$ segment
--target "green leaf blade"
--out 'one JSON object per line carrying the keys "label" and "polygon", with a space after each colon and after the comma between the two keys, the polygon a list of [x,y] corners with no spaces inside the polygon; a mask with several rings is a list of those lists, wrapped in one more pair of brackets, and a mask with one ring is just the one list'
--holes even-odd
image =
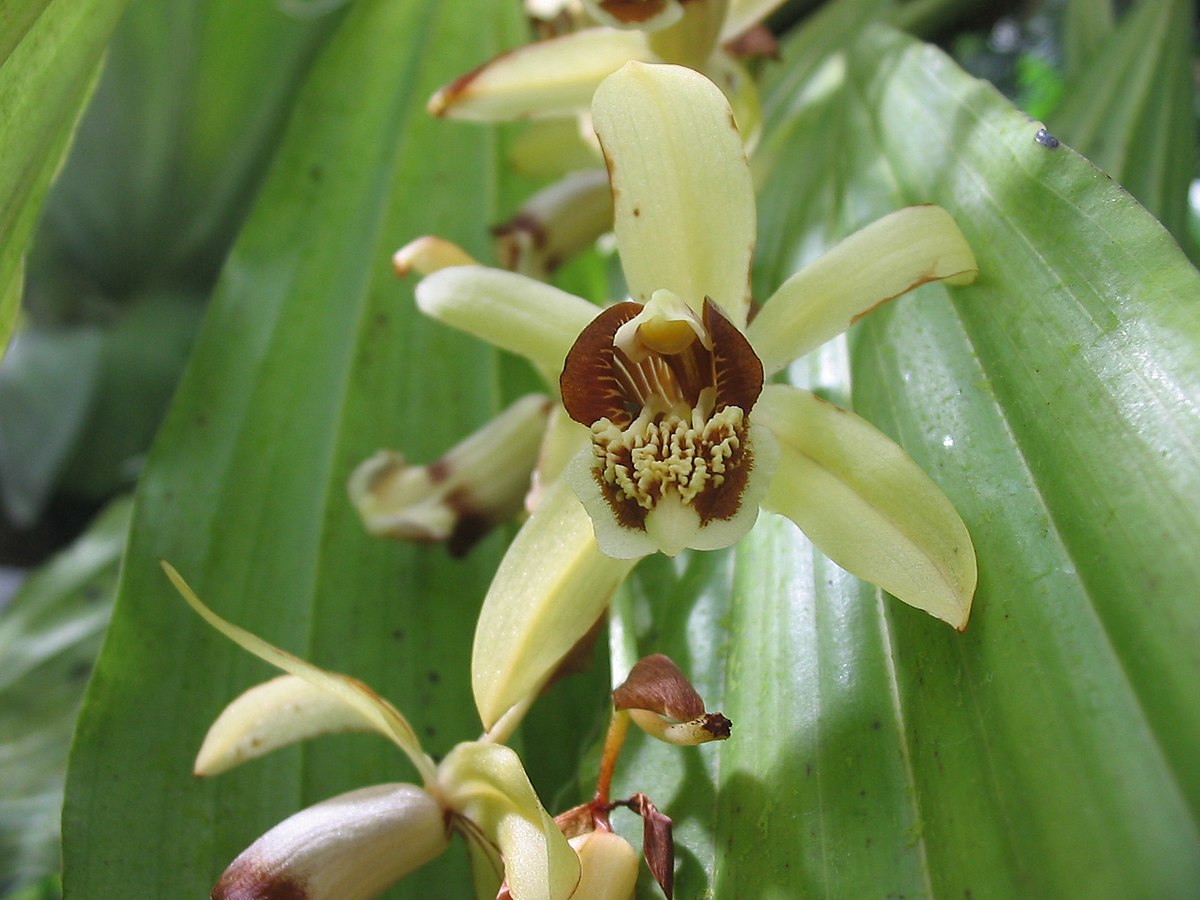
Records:
{"label": "green leaf blade", "polygon": [[68,146],[79,114],[90,92],[104,45],[125,5],[125,0],[88,0],[84,3],[59,1],[44,4],[39,12],[26,2],[14,9],[14,31],[5,40],[8,52],[0,58],[0,117],[6,124],[0,139],[0,349],[6,344],[17,315],[23,259],[46,192]]}
{"label": "green leaf blade", "polygon": [[[499,197],[494,140],[474,131],[447,148],[447,125],[426,119],[422,106],[429,92],[456,73],[455,56],[431,56],[443,44],[482,57],[514,21],[511,11],[486,14],[432,4],[355,3],[314,66],[271,174],[228,263],[190,365],[142,480],[118,609],[80,725],[64,817],[67,889],[91,896],[201,894],[249,841],[291,812],[345,789],[416,776],[393,746],[370,736],[341,736],[285,751],[226,776],[196,784],[188,771],[206,727],[223,705],[269,672],[187,612],[157,569],[157,558],[169,559],[221,615],[316,664],[361,678],[407,713],[428,751],[439,754],[479,733],[466,676],[475,602],[496,559],[496,541],[486,543],[466,564],[448,561],[442,550],[399,548],[365,535],[343,488],[353,464],[388,442],[426,461],[499,406],[494,357],[417,316],[408,286],[395,282],[389,252],[419,231],[440,230],[479,244],[478,209],[438,205],[439,187],[452,177],[456,188],[494,204]],[[404,896],[465,892],[470,877],[452,856],[404,881]],[[482,14],[499,29],[479,28]]]}

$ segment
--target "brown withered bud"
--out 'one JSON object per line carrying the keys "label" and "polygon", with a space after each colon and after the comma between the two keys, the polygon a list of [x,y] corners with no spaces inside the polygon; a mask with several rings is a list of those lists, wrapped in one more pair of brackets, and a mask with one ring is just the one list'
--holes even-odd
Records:
{"label": "brown withered bud", "polygon": [[676,664],[664,654],[655,654],[642,659],[634,666],[625,682],[613,691],[614,706],[619,710],[627,710],[635,723],[653,736],[670,743],[681,745],[691,745],[726,739],[731,735],[732,722],[720,713],[707,713],[702,699]]}
{"label": "brown withered bud", "polygon": [[545,396],[528,395],[515,402],[496,419],[427,466],[410,465],[398,452],[382,451],[360,464],[348,480],[348,494],[370,533],[418,543],[447,542],[452,555],[464,555],[491,527],[518,514],[527,490],[551,403]]}
{"label": "brown withered bud", "polygon": [[624,804],[643,818],[643,850],[648,867],[669,900],[673,897],[674,865],[674,852],[672,823],[670,818],[658,810],[645,794],[638,792]]}

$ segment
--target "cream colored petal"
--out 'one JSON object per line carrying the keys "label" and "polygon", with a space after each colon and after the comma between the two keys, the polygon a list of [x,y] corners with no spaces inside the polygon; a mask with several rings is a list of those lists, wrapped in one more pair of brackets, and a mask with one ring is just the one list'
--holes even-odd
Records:
{"label": "cream colored petal", "polygon": [[516,753],[509,748],[498,744],[473,742],[457,745],[439,766],[439,777],[443,792],[456,812],[475,826],[479,833],[498,847],[504,861],[505,877],[514,900],[564,900],[572,895],[580,878],[580,860],[540,802]]}
{"label": "cream colored petal", "polygon": [[977,579],[975,553],[965,525],[945,495],[899,446],[863,418],[791,386],[771,385],[765,388],[755,408],[756,423],[774,430],[783,454],[764,507],[789,516],[824,554],[851,573],[883,588],[899,599],[962,630],[967,623]]}
{"label": "cream colored petal", "polygon": [[418,306],[427,315],[511,352],[524,356],[544,371],[559,373],[567,353],[582,330],[600,311],[599,307],[554,287],[519,274],[486,267],[465,266],[443,269],[425,278],[415,287]]}
{"label": "cream colored petal", "polygon": [[579,856],[581,868],[581,880],[573,896],[573,900],[633,900],[641,862],[631,845],[623,838],[609,831],[592,831],[571,839],[570,843]]}
{"label": "cream colored petal", "polygon": [[641,32],[594,28],[525,45],[497,57],[442,88],[429,100],[428,109],[432,114],[479,121],[499,121],[575,115],[586,110],[597,87],[603,79],[631,59],[649,59],[649,49]]}
{"label": "cream colored petal", "polygon": [[722,26],[720,38],[721,43],[727,42],[741,35],[755,25],[761,23],[770,13],[783,4],[784,0],[730,0],[728,10]]}
{"label": "cream colored petal", "polygon": [[719,51],[710,57],[700,71],[720,88],[730,103],[747,156],[752,156],[757,146],[762,130],[762,112],[759,91],[755,80],[739,61],[723,51]]}
{"label": "cream colored petal", "polygon": [[878,306],[928,282],[943,280],[956,285],[973,282],[978,268],[972,252],[951,216],[938,206],[920,206],[897,210],[851,235],[787,280],[769,299],[747,329],[747,336],[769,375],[838,334]]}
{"label": "cream colored petal", "polygon": [[531,513],[539,506],[547,490],[562,476],[570,461],[579,451],[590,443],[589,430],[584,426],[570,419],[563,407],[559,405],[552,411],[540,450],[531,489],[525,500],[526,511]]}
{"label": "cream colored petal", "polygon": [[688,68],[630,63],[601,84],[593,104],[593,120],[607,159],[613,188],[615,229],[624,272],[633,299],[644,303],[659,289],[671,290],[700,313],[706,296],[714,300],[739,328],[745,324],[749,300],[749,273],[755,235],[755,211],[752,185],[741,139],[724,95],[709,80]]}
{"label": "cream colored petal", "polygon": [[718,46],[719,36],[728,6],[728,0],[688,0],[681,7],[681,16],[668,27],[657,29],[647,35],[647,42],[660,62],[676,64],[700,70]]}
{"label": "cream colored petal", "polygon": [[324,734],[348,731],[378,731],[378,723],[324,688],[292,675],[282,675],[249,689],[228,705],[210,727],[195,762],[194,771],[197,776],[215,775],[281,747]]}
{"label": "cream colored petal", "polygon": [[521,529],[502,560],[482,606],[476,630],[472,658],[472,682],[475,699],[486,731],[511,707],[543,687],[563,658],[604,613],[612,594],[634,564],[632,560],[615,560],[601,553],[594,538],[591,520],[564,480],[549,485],[539,507]]}
{"label": "cream colored petal", "polygon": [[393,270],[398,277],[404,277],[414,272],[424,276],[448,267],[480,264],[458,245],[439,237],[426,235],[415,239],[396,251],[392,256]]}
{"label": "cream colored petal", "polygon": [[253,843],[225,871],[211,893],[213,900],[285,897],[291,900],[367,900],[438,855],[447,847],[448,837],[441,807],[426,792],[410,784],[388,784],[356,790],[309,807],[281,822]]}
{"label": "cream colored petal", "polygon": [[244,649],[266,662],[323,690],[355,710],[380,733],[390,738],[410,759],[427,784],[435,777],[432,761],[425,755],[411,726],[398,710],[368,687],[355,679],[324,670],[272,645],[253,634],[225,620],[206,606],[171,565],[163,561],[161,565],[172,583],[192,609],[213,627]]}

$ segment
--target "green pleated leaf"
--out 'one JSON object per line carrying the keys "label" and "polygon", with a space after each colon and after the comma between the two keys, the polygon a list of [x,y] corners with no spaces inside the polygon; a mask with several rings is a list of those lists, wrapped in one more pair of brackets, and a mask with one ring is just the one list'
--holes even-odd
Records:
{"label": "green pleated leaf", "polygon": [[[734,720],[730,741],[683,749],[632,736],[617,770],[616,795],[642,790],[675,821],[678,897],[1181,896],[1200,884],[1197,679],[1197,491],[1200,376],[1200,281],[1162,227],[1082,157],[1036,141],[1037,125],[930,47],[875,30],[843,54],[872,4],[835,3],[826,40],[806,33],[776,68],[755,172],[761,179],[755,295],[761,298],[831,242],[896,207],[932,201],[951,210],[980,259],[980,281],[967,289],[927,286],[868,317],[850,336],[790,368],[788,377],[859,411],[901,443],[958,507],[977,546],[981,585],[964,635],[845,575],[816,552],[790,522],[768,514],[734,551],[645,560],[619,595],[612,640],[619,670],[642,653],[668,652],[708,702]],[[84,897],[202,896],[234,854],[283,816],[340,791],[415,775],[394,748],[370,734],[323,738],[198,784],[187,774],[206,727],[228,700],[271,673],[190,616],[159,573],[157,558],[169,559],[221,615],[320,665],[364,679],[403,710],[432,754],[478,732],[466,675],[475,613],[503,543],[491,538],[466,561],[451,562],[440,548],[399,548],[365,536],[344,495],[345,476],[378,446],[396,446],[423,463],[471,431],[523,385],[508,362],[413,312],[411,289],[389,275],[389,251],[420,232],[442,233],[478,252],[506,191],[491,133],[425,119],[420,108],[432,89],[500,48],[517,12],[482,1],[357,2],[323,52],[297,105],[283,150],[228,264],[194,358],[142,482],[117,612],[80,724],[64,814],[67,889]],[[596,769],[577,749],[601,736],[608,698],[595,677],[558,684],[536,704],[523,730],[522,761],[552,813],[589,797]],[[406,881],[396,896],[466,896],[470,883],[461,849]],[[636,840],[641,823],[618,808],[616,827]],[[583,785],[554,794],[564,774],[575,769]]]}
{"label": "green pleated leaf", "polygon": [[[925,827],[935,885],[949,891],[988,879],[1010,893],[1178,895],[1200,883],[1200,776],[1192,762],[1200,745],[1200,714],[1192,698],[1200,667],[1195,596],[1200,510],[1190,499],[1198,488],[1200,423],[1194,408],[1200,375],[1200,277],[1162,227],[1084,159],[1031,141],[1028,124],[986,89],[952,77],[951,67],[924,50],[885,44],[898,77],[858,76],[862,94],[878,103],[880,143],[898,185],[948,207],[981,257],[979,286],[915,317],[898,308],[869,323],[857,356],[856,404],[907,442],[923,466],[943,482],[974,531],[980,563],[979,614],[961,647],[930,647],[922,623],[896,614],[893,648],[917,790],[924,808],[960,811],[927,818]],[[926,138],[939,122],[977,122],[939,145]],[[896,389],[910,377],[924,382],[925,398]],[[939,664],[955,673],[930,685],[930,666]],[[968,711],[979,723],[938,713],[948,707]]]}
{"label": "green pleated leaf", "polygon": [[5,124],[0,136],[0,352],[13,329],[20,296],[23,259],[50,180],[61,162],[80,111],[90,91],[105,43],[126,3],[122,0],[22,0],[3,8],[4,29],[0,42],[0,120]]}
{"label": "green pleated leaf", "polygon": [[278,4],[247,4],[232,0],[181,0],[170,3],[134,3],[113,34],[101,79],[79,127],[72,151],[48,198],[44,222],[38,232],[39,253],[31,259],[29,303],[42,318],[91,315],[100,298],[119,308],[150,285],[208,289],[247,209],[281,133],[295,90],[318,49],[339,21],[338,14],[302,19],[286,14]]}
{"label": "green pleated leaf", "polygon": [[73,545],[28,579],[0,616],[0,895],[59,870],[59,821],[68,748],[78,708],[112,608],[118,565],[130,518],[131,502],[121,499],[108,508]]}
{"label": "green pleated leaf", "polygon": [[[233,0],[182,0],[176,3],[136,3],[114,31],[99,82],[45,203],[26,266],[24,304],[31,341],[40,341],[38,358],[14,352],[0,371],[0,406],[8,408],[0,432],[51,436],[49,440],[18,443],[0,438],[8,451],[0,462],[9,516],[20,522],[34,521],[50,495],[99,500],[131,487],[184,364],[207,295],[282,130],[292,95],[317,46],[339,20],[336,15],[301,21],[269,4],[246,5]],[[100,339],[100,363],[85,364],[75,346]],[[16,415],[9,385],[16,379],[23,387]],[[41,375],[46,365],[56,370],[54,379]],[[62,387],[72,389],[64,403]]]}
{"label": "green pleated leaf", "polygon": [[1191,12],[1194,7],[1185,0],[1143,0],[1089,56],[1088,61],[1064,86],[1063,102],[1049,118],[1049,129],[1120,182],[1182,242],[1186,231],[1189,186],[1197,171],[1196,110]]}
{"label": "green pleated leaf", "polygon": [[[210,629],[183,605],[160,571],[157,559],[168,559],[219,614],[315,664],[361,678],[406,713],[428,752],[439,754],[479,733],[467,670],[475,613],[501,541],[489,539],[465,562],[451,560],[442,548],[404,548],[366,535],[345,494],[345,480],[356,464],[382,446],[400,447],[414,460],[427,462],[500,407],[495,355],[417,315],[409,285],[396,282],[388,260],[393,249],[420,232],[435,231],[482,251],[486,222],[498,219],[503,187],[495,175],[502,152],[491,132],[426,118],[424,101],[439,84],[513,40],[518,10],[470,0],[454,3],[365,0],[352,5],[316,62],[298,98],[281,151],[227,264],[193,358],[142,478],[115,618],[81,717],[64,815],[65,888],[83,897],[201,896],[239,851],[284,816],[339,791],[416,776],[397,749],[373,735],[336,736],[285,750],[228,774],[198,783],[190,774],[192,760],[211,718],[241,691],[269,675],[266,667]],[[403,896],[463,896],[471,883],[460,848],[405,882]]]}
{"label": "green pleated leaf", "polygon": [[1062,6],[1061,44],[1065,71],[1073,75],[1083,69],[1109,36],[1116,24],[1112,0],[1068,0]]}
{"label": "green pleated leaf", "polygon": [[841,351],[836,343],[792,368],[790,378],[853,406],[899,441],[944,489],[965,519],[978,551],[980,583],[970,624],[962,635],[851,578],[818,554],[790,523],[766,514],[735,553],[642,564],[620,615],[642,653],[666,651],[691,675],[708,703],[734,721],[729,741],[686,751],[634,738],[619,766],[619,791],[643,790],[676,821],[680,895],[730,897],[989,896],[1182,896],[1200,884],[1200,782],[1193,761],[1200,750],[1200,717],[1192,697],[1200,673],[1196,495],[1200,482],[1200,278],[1164,229],[1104,175],[1065,146],[1051,149],[1036,141],[1037,125],[935,50],[885,31],[871,31],[846,60],[834,60],[799,87],[781,73],[766,106],[792,110],[764,134],[756,296],[762,296],[833,240],[898,206],[934,201],[954,214],[979,258],[980,278],[972,288],[925,287],[866,318]]}
{"label": "green pleated leaf", "polygon": [[34,328],[26,328],[15,338],[0,370],[0,506],[8,520],[26,527],[35,522],[79,432],[83,429],[99,380],[104,340],[101,331],[92,325],[69,328]]}

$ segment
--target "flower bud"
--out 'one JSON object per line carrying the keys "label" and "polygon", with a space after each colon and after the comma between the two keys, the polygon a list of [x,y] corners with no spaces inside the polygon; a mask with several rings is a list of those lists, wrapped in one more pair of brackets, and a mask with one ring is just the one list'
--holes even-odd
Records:
{"label": "flower bud", "polygon": [[675,663],[663,654],[655,654],[641,660],[635,665],[626,681],[613,692],[614,706],[619,710],[627,710],[635,723],[649,734],[668,743],[680,745],[691,745],[726,739],[730,736],[732,723],[720,713],[707,713],[701,698]]}
{"label": "flower bud", "polygon": [[413,466],[395,451],[381,451],[358,466],[348,482],[348,494],[370,533],[415,542],[448,541],[452,554],[465,554],[491,527],[516,515],[522,508],[551,404],[543,395],[526,395],[442,457],[425,466]]}
{"label": "flower bud", "polygon": [[581,877],[575,892],[572,896],[573,900],[629,900],[633,898],[639,871],[639,858],[630,844],[623,838],[610,831],[597,830],[572,838],[569,842],[579,855],[581,870]]}
{"label": "flower bud", "polygon": [[291,816],[264,834],[232,862],[213,889],[212,900],[250,900],[254,898],[285,897],[297,900],[366,900],[441,853],[449,840],[441,806],[423,790],[411,784],[390,784],[356,790],[317,804]]}

